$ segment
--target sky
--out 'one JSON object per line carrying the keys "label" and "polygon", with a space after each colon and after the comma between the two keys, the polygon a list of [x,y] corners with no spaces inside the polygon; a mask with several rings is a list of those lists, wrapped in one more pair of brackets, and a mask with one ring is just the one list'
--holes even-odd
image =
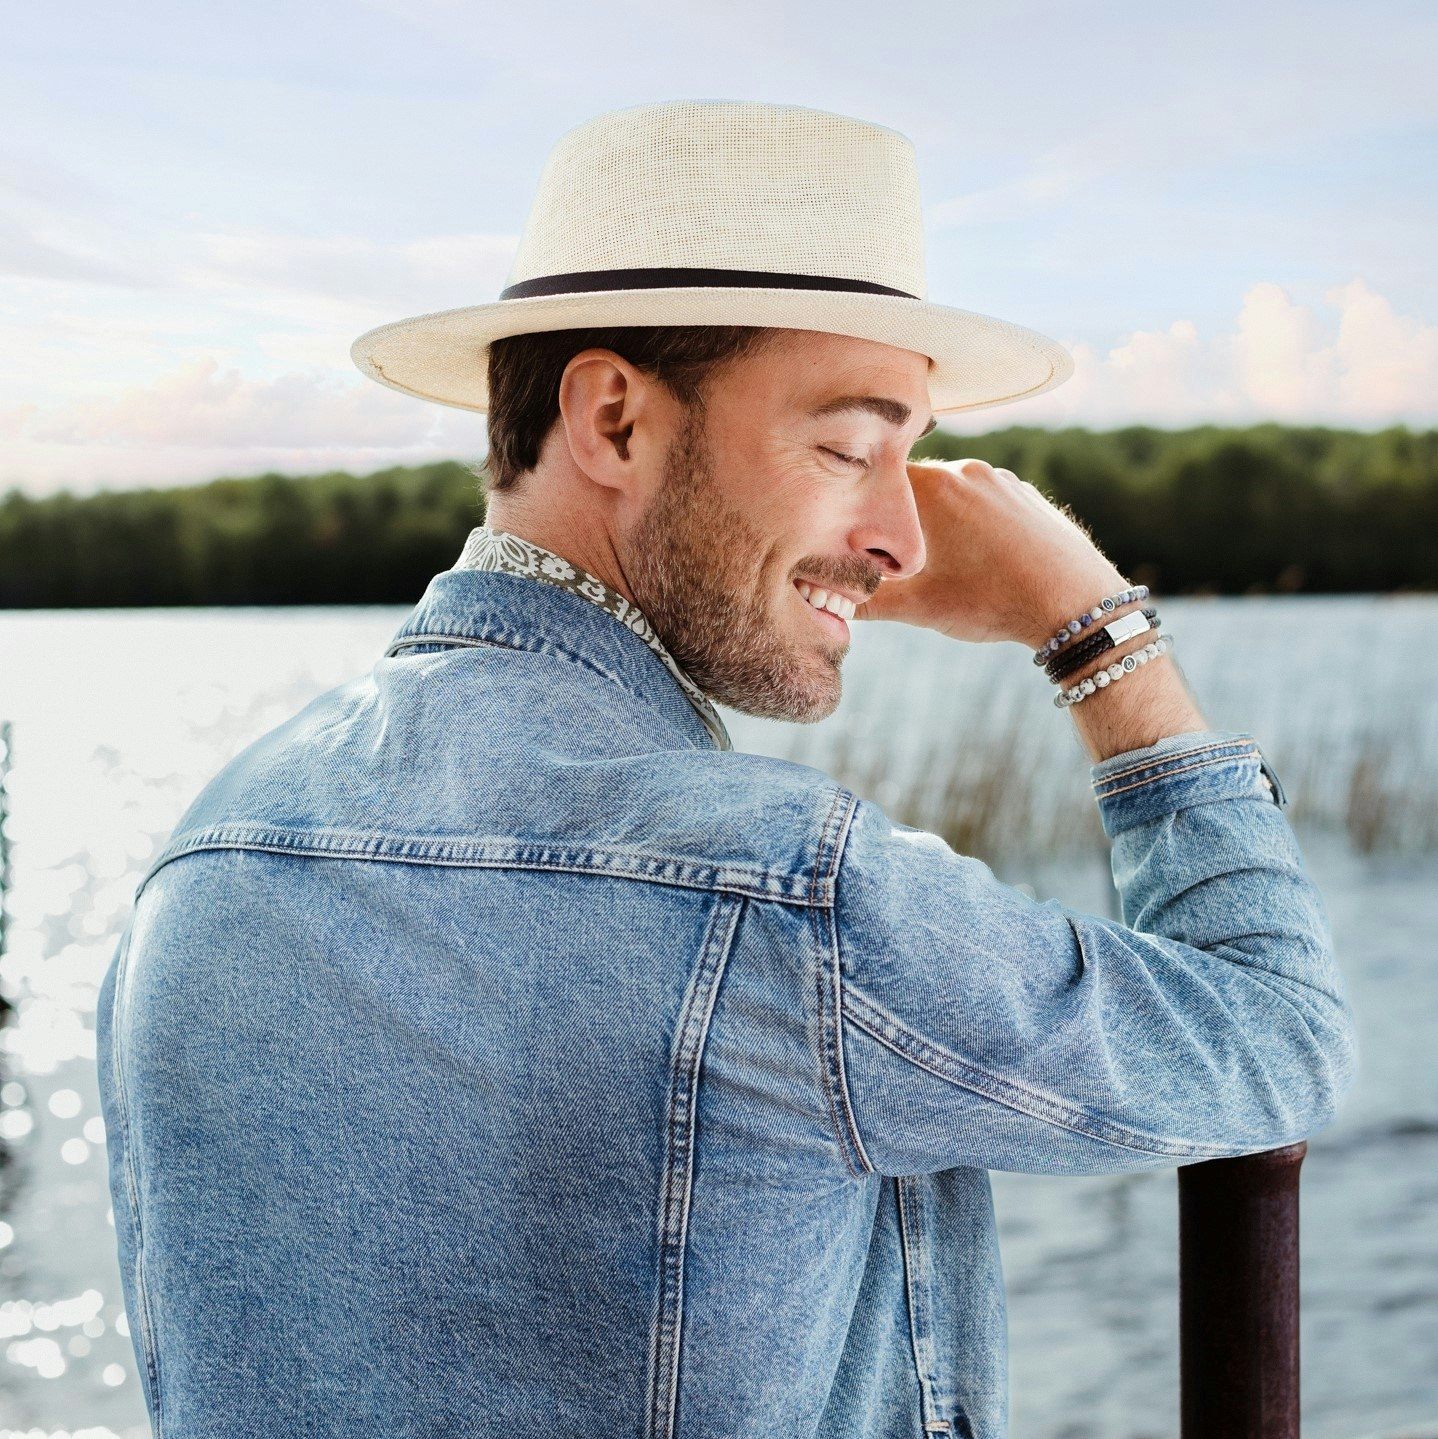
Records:
{"label": "sky", "polygon": [[1075,356],[1075,376],[1050,394],[942,420],[962,434],[1009,426],[1296,422],[1361,428],[1438,426],[1438,5],[1419,3],[1042,3],[619,0],[491,6],[450,0],[252,0],[244,6],[81,0],[62,6],[7,6],[0,57],[0,487],[34,494],[184,483],[271,470],[300,473],[484,457],[483,416],[401,395],[360,375],[348,353],[355,336],[391,319],[498,299],[548,152],[563,132],[607,110],[669,99],[753,99],[838,111],[901,130],[917,148],[930,300],[1025,324],[1064,343]]}

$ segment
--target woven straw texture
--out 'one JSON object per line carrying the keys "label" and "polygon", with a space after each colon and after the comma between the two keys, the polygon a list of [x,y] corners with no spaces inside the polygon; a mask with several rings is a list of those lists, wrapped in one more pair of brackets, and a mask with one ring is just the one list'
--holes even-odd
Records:
{"label": "woven straw texture", "polygon": [[588,122],[563,136],[549,158],[507,283],[547,274],[622,267],[687,265],[839,276],[865,280],[924,297],[925,276],[917,166],[912,144],[897,132],[817,110],[760,104],[687,102],[626,110]]}
{"label": "woven straw texture", "polygon": [[590,291],[496,301],[394,321],[359,336],[350,352],[362,372],[393,388],[440,404],[481,411],[487,407],[487,344],[520,333],[591,326],[702,324],[766,325],[853,335],[930,357],[929,396],[936,414],[998,405],[1054,388],[1072,373],[1071,356],[1053,340],[1010,322],[927,301],[918,174],[913,146],[902,133],[861,120],[798,106],[736,101],[692,100],[631,107],[594,118],[561,136],[544,167],[506,285],[547,276],[638,267],[699,267],[834,277],[900,289],[904,296],[761,286],[750,288],[699,285]]}

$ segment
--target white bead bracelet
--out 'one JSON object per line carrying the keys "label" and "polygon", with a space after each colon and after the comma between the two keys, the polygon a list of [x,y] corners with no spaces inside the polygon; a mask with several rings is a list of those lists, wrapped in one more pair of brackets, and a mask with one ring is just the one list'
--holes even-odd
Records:
{"label": "white bead bracelet", "polygon": [[1097,690],[1117,681],[1140,666],[1164,653],[1173,644],[1173,636],[1161,634],[1137,651],[1132,652],[1070,688],[1055,695],[1053,704],[1061,708],[1079,703]]}

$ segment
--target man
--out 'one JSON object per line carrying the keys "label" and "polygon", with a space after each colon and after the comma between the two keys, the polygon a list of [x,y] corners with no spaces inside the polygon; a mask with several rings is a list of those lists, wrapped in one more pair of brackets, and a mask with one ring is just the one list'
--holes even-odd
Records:
{"label": "man", "polygon": [[1025,894],[809,767],[733,751],[716,706],[808,723],[834,711],[851,619],[889,619],[1040,650],[1072,616],[1132,591],[1078,523],[1009,471],[907,463],[937,413],[1035,393],[1067,374],[1064,352],[1039,335],[923,300],[918,197],[908,142],[879,126],[797,107],[687,101],[617,112],[569,132],[551,158],[502,300],[387,326],[356,342],[361,365],[388,385],[490,415],[489,510],[452,570],[437,576],[371,675],[324,696],[234,760],[201,795],[151,869],[101,995],[98,1041],[117,1235],[134,1342],[157,1435],[247,1435],[961,1436],[1000,1439],[1007,1415],[1003,1288],[987,1170],[1111,1174],[1279,1147],[1328,1123],[1355,1070],[1354,1031],[1323,910],[1253,736],[1209,729],[1172,658],[1123,638],[1102,652],[1120,675],[1074,705],[1129,927]]}

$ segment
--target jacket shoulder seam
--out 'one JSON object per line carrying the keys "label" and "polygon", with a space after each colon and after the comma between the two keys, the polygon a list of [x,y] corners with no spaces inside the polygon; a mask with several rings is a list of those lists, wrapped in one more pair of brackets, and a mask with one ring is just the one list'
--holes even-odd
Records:
{"label": "jacket shoulder seam", "polygon": [[723,860],[704,860],[625,846],[567,845],[502,837],[479,839],[418,835],[404,836],[345,830],[296,830],[275,826],[231,823],[216,825],[174,839],[151,864],[136,890],[136,897],[163,867],[189,854],[226,849],[287,855],[456,868],[507,868],[596,874],[682,888],[731,893],[758,900],[811,907],[832,903],[832,884],[816,885],[812,871],[799,873]]}

